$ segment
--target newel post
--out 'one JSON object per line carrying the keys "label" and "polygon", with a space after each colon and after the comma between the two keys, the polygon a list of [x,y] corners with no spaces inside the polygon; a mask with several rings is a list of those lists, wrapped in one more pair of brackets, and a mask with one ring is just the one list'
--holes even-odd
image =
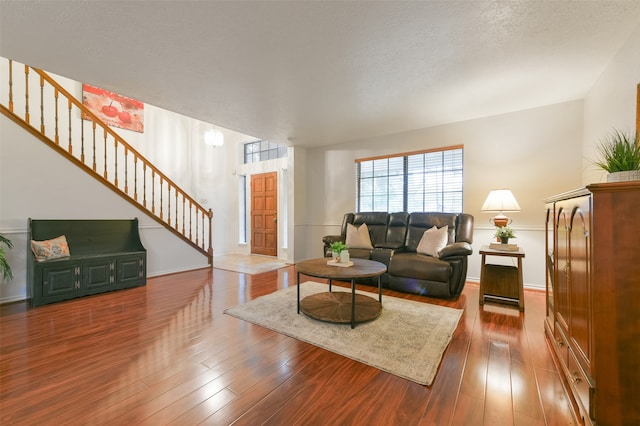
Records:
{"label": "newel post", "polygon": [[213,265],[213,257],[212,236],[212,224],[213,212],[211,208],[210,208],[207,213],[209,220],[209,237],[208,258],[209,265]]}

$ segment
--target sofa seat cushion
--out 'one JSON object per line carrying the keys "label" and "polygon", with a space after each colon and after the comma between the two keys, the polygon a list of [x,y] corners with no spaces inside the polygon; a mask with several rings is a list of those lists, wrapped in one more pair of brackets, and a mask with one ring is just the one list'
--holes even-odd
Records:
{"label": "sofa seat cushion", "polygon": [[349,248],[348,250],[350,259],[351,258],[370,259],[372,250],[371,249],[355,248]]}
{"label": "sofa seat cushion", "polygon": [[376,250],[377,249],[388,249],[395,250],[400,249],[404,247],[404,243],[402,242],[383,242],[375,245]]}
{"label": "sofa seat cushion", "polygon": [[448,262],[429,256],[418,253],[403,253],[395,253],[391,259],[388,271],[390,275],[401,277],[411,278],[428,281],[434,281],[446,283],[449,282],[451,274],[451,267]]}

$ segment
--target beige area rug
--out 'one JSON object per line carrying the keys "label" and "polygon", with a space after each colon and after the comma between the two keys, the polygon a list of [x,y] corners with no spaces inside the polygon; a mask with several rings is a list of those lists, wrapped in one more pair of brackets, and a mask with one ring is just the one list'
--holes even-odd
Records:
{"label": "beige area rug", "polygon": [[214,256],[213,263],[213,267],[219,269],[248,274],[256,274],[278,269],[288,266],[289,264],[276,258],[267,256],[255,255],[230,254],[228,255]]}
{"label": "beige area rug", "polygon": [[[226,309],[225,313],[283,334],[320,347],[423,385],[430,385],[434,379],[443,354],[456,328],[463,311],[446,307],[396,298],[383,295],[382,303],[383,307],[381,315],[375,321],[359,324],[352,330],[349,324],[334,324],[318,321],[296,312],[296,285],[259,298],[245,304]],[[301,283],[301,299],[310,294],[328,291],[328,285],[314,282]],[[333,291],[351,291],[346,288],[333,286]],[[366,294],[377,298],[377,294],[358,291],[358,293]]]}

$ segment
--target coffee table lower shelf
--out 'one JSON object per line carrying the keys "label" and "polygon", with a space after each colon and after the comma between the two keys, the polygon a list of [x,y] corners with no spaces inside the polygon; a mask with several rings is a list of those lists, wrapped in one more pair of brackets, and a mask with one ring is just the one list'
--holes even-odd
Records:
{"label": "coffee table lower shelf", "polygon": [[[352,294],[347,292],[342,292],[329,292],[317,293],[306,297],[300,301],[300,309],[303,313],[312,318],[318,320],[333,323],[352,323]],[[379,301],[367,296],[360,294],[355,294],[355,306],[356,304],[354,323],[360,323],[370,321],[377,318],[380,314],[382,310],[382,305]]]}

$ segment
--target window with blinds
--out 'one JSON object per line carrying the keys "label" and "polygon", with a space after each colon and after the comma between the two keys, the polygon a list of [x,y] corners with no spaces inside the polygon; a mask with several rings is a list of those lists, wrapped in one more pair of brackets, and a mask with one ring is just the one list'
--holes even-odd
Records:
{"label": "window with blinds", "polygon": [[420,211],[461,213],[463,208],[463,146],[457,146],[433,150],[367,159],[356,160],[357,211],[380,211],[393,212],[400,211],[415,212]]}

